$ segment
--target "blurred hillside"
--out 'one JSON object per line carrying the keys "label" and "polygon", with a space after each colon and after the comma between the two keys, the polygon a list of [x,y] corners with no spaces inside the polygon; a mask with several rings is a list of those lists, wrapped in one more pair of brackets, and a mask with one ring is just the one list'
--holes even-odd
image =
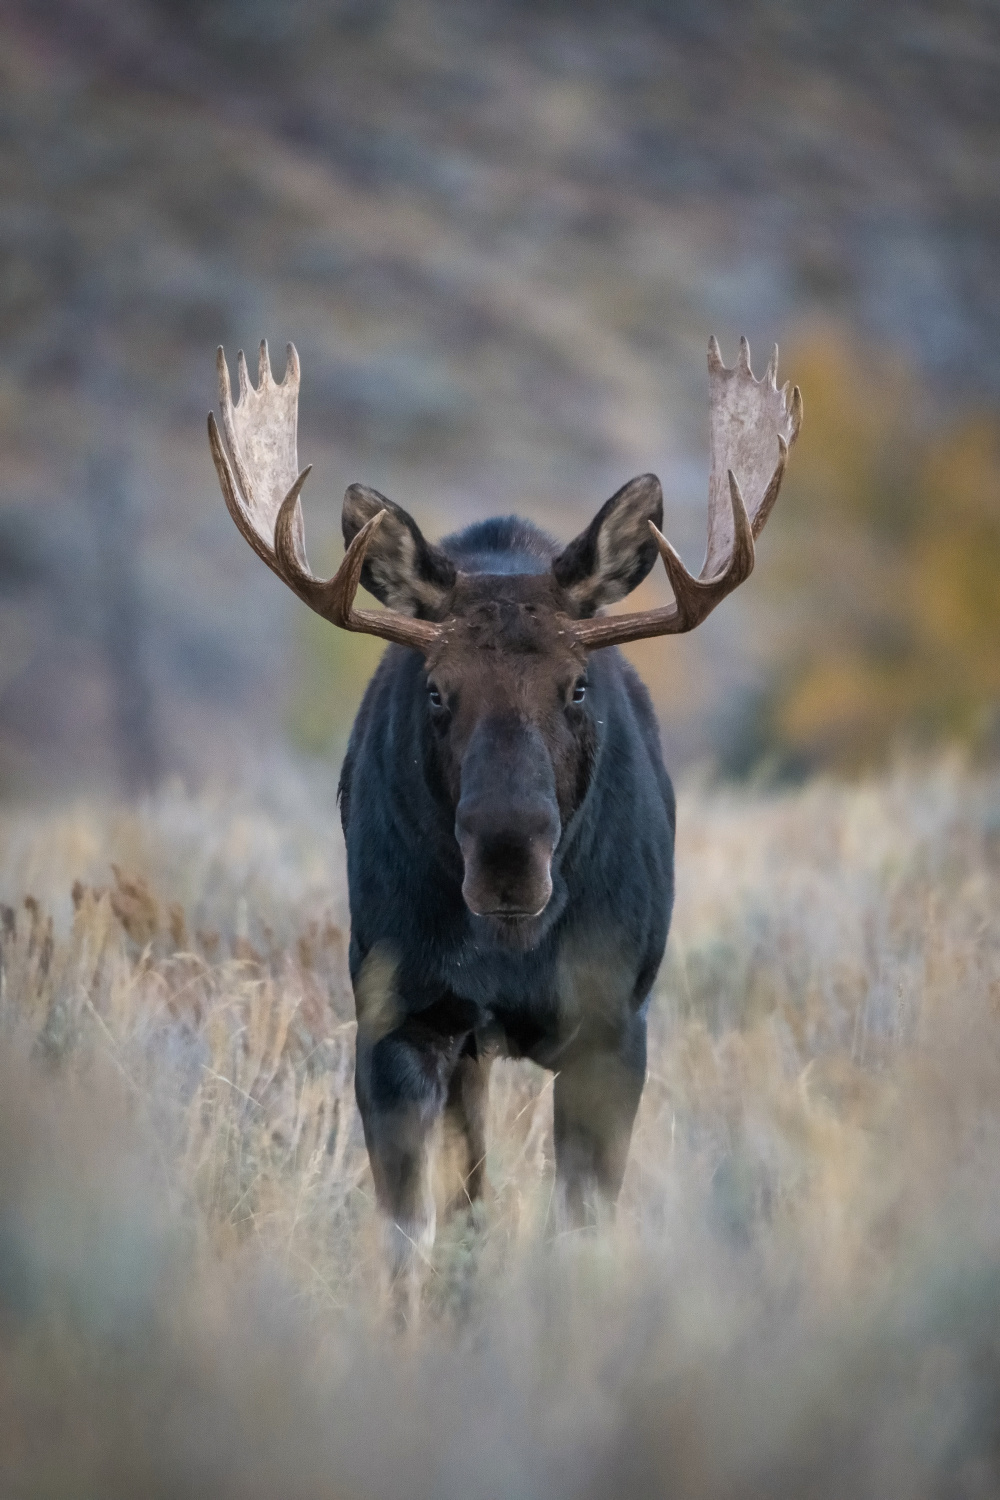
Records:
{"label": "blurred hillside", "polygon": [[370,644],[348,642],[310,618],[253,557],[225,514],[207,455],[203,416],[214,400],[214,347],[297,342],[304,370],[299,455],[317,466],[306,509],[316,562],[335,562],[342,489],[359,478],[395,496],[434,534],[487,513],[522,510],[569,538],[627,476],[653,467],[666,483],[670,534],[693,564],[703,549],[707,429],[703,348],[714,330],[730,358],[744,330],[761,365],[773,338],[806,397],[806,425],[753,582],[694,638],[635,649],[661,710],[670,761],[710,752],[737,768],[770,753],[789,766],[877,758],[895,738],[960,734],[988,747],[998,691],[991,591],[997,543],[995,413],[1000,392],[1000,87],[1000,21],[994,3],[615,5],[279,0],[0,0],[0,633],[0,793],[151,781],[174,769],[197,777],[292,735],[306,749],[336,751],[372,660]]}

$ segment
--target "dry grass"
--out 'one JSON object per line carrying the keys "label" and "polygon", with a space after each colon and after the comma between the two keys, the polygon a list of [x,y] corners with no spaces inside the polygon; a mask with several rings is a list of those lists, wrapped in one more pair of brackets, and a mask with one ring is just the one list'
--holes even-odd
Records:
{"label": "dry grass", "polygon": [[401,1341],[390,1332],[380,1304],[370,1181],[352,1093],[352,1035],[341,846],[329,790],[283,784],[279,794],[194,799],[172,790],[140,808],[7,814],[0,825],[4,899],[0,1165],[0,1490],[13,1496],[693,1495],[994,1495],[1000,1483],[1000,782],[946,763],[852,786],[818,782],[787,796],[690,790],[681,798],[678,912],[656,1003],[650,1070],[618,1223],[603,1235],[552,1242],[546,1227],[552,1180],[549,1079],[526,1064],[495,1069],[489,1170],[496,1194],[485,1211],[440,1233],[421,1329]]}

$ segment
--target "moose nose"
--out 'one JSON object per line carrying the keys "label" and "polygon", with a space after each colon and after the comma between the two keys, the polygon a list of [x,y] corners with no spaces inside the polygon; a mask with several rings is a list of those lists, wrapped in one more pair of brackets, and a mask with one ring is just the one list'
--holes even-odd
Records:
{"label": "moose nose", "polygon": [[539,916],[552,894],[551,861],[561,830],[551,760],[540,734],[529,726],[495,726],[477,731],[463,761],[460,801],[456,810],[455,833],[464,860],[463,898],[475,914],[510,918]]}
{"label": "moose nose", "polygon": [[558,818],[553,819],[546,808],[509,806],[505,820],[497,820],[494,809],[460,805],[456,819],[456,832],[465,867],[463,895],[468,906],[476,915],[538,916],[545,907],[552,893],[551,860],[558,834]]}

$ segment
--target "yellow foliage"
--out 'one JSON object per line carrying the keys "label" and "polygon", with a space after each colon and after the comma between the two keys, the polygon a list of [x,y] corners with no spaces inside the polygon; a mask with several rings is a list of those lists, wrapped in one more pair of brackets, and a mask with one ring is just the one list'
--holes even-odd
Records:
{"label": "yellow foliage", "polygon": [[854,768],[883,761],[897,744],[959,739],[982,751],[994,750],[1000,703],[1000,420],[980,413],[937,427],[928,422],[921,393],[905,369],[828,328],[807,335],[789,362],[807,397],[807,416],[774,529],[779,561],[770,574],[790,623],[773,662],[762,744],[793,763]]}
{"label": "yellow foliage", "polygon": [[850,766],[877,758],[910,700],[912,685],[904,674],[858,655],[830,652],[822,657],[781,705],[776,722],[782,736],[789,744],[809,746],[826,761]]}
{"label": "yellow foliage", "polygon": [[948,654],[949,670],[982,682],[995,698],[1000,693],[1000,423],[980,418],[964,423],[928,450],[924,488],[926,520],[911,554],[912,610],[929,647]]}

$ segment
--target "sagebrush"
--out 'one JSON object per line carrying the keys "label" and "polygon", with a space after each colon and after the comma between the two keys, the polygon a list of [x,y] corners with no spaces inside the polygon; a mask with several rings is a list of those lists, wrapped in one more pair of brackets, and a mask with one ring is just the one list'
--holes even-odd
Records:
{"label": "sagebrush", "polygon": [[550,1077],[523,1063],[494,1070],[487,1206],[456,1217],[438,1238],[419,1327],[397,1335],[382,1305],[371,1185],[352,1089],[352,1004],[346,969],[346,898],[339,833],[330,791],[284,772],[264,798],[251,789],[195,797],[173,788],[137,807],[8,812],[1,818],[4,1084],[0,1113],[0,1472],[9,1495],[832,1495],[995,1494],[1000,1474],[1000,780],[945,762],[851,785],[820,781],[786,794],[689,788],[680,797],[677,913],[654,1005],[649,1074],[617,1221],[597,1234],[555,1236],[551,1223]]}

